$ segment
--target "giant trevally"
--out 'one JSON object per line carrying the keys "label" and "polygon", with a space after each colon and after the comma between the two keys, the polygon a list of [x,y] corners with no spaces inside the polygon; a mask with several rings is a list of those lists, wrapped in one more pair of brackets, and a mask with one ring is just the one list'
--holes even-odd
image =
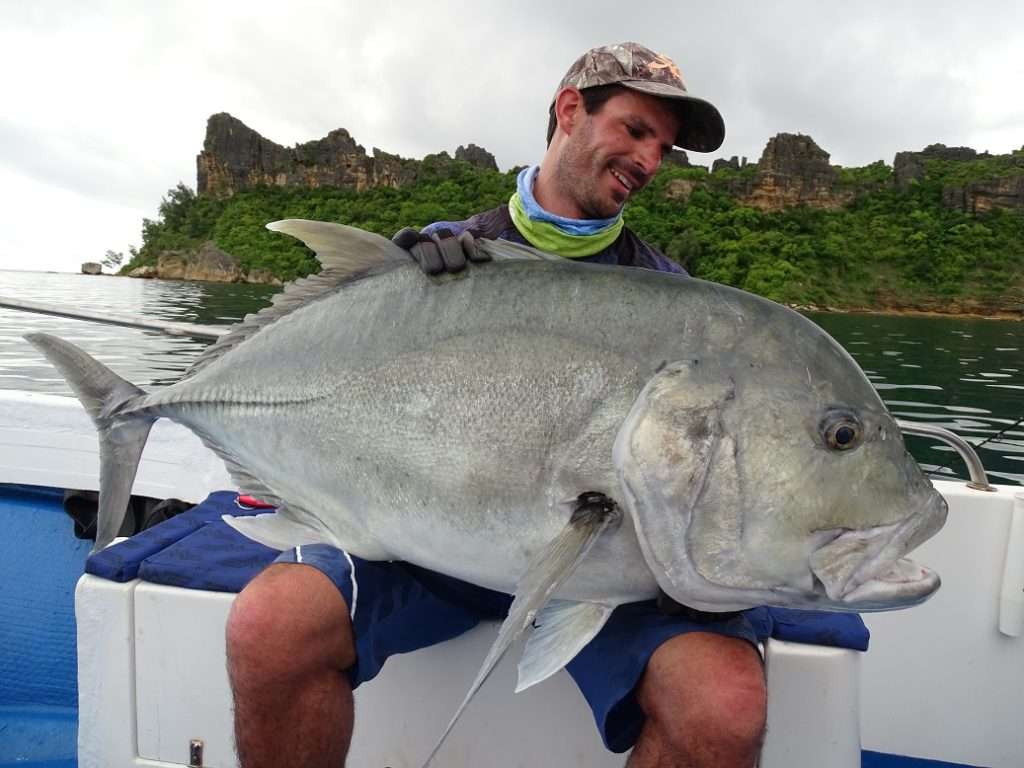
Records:
{"label": "giant trevally", "polygon": [[818,326],[792,310],[736,289],[668,273],[559,260],[508,242],[479,242],[495,262],[429,279],[390,240],[339,225],[291,220],[269,226],[300,238],[317,252],[323,271],[287,287],[269,308],[249,317],[208,349],[178,383],[148,395],[67,342],[39,333],[28,337],[61,371],[99,428],[101,449],[101,498],[97,548],[106,545],[118,530],[150,424],[164,416],[189,427],[225,462],[241,490],[281,505],[276,514],[234,520],[242,533],[278,548],[325,540],[369,560],[402,560],[517,596],[474,691],[514,637],[540,613],[520,665],[520,689],[562,668],[599,630],[615,606],[665,593],[680,603],[711,612],[762,605],[850,611],[883,610],[920,603],[938,588],[938,576],[903,556],[942,527],[947,507],[905,449],[899,428],[856,362]]}

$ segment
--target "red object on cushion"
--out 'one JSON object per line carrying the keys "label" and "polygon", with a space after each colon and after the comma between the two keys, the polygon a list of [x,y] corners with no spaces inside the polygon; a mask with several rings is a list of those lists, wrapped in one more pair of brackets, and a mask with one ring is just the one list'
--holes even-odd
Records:
{"label": "red object on cushion", "polygon": [[237,502],[240,506],[251,508],[274,508],[275,505],[261,501],[252,496],[246,495],[238,495]]}

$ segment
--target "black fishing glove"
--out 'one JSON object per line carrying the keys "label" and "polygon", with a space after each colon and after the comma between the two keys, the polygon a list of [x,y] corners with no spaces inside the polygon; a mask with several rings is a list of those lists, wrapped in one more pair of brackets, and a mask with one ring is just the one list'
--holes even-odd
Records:
{"label": "black fishing glove", "polygon": [[457,236],[447,229],[442,229],[435,233],[427,235],[412,227],[405,227],[393,236],[392,242],[407,251],[416,262],[422,271],[428,275],[459,272],[466,267],[467,262],[484,262],[492,260],[490,256],[478,249],[471,233],[468,230]]}

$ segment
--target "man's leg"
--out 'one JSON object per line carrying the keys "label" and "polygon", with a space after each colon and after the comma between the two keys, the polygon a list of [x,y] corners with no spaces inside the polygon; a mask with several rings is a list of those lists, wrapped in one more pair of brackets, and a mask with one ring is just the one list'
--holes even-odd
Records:
{"label": "man's leg", "polygon": [[627,764],[628,768],[749,768],[755,765],[762,744],[766,717],[766,691],[763,667],[757,650],[747,641],[705,632],[694,632],[674,637],[661,645],[651,657],[637,691],[637,699],[646,717],[642,732]]}
{"label": "man's leg", "polygon": [[346,671],[356,659],[352,627],[344,597],[328,577],[314,567],[290,564],[273,564],[255,578],[237,597],[228,620],[226,635],[229,675],[234,696],[236,746],[242,768],[289,765],[305,768],[343,766],[351,737],[353,718],[352,691]]}

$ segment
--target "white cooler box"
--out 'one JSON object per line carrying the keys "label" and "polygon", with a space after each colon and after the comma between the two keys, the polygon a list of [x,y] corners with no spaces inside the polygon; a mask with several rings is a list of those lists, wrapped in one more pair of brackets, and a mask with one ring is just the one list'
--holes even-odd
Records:
{"label": "white cooler box", "polygon": [[[79,582],[76,593],[80,701],[79,768],[114,768],[200,765],[215,768],[236,767],[232,733],[232,706],[225,665],[224,627],[234,594],[176,588],[137,581],[121,584],[86,575]],[[513,694],[519,648],[512,649],[473,701],[435,760],[437,768],[610,768],[624,765],[625,757],[605,751],[584,700],[565,671],[524,693]],[[350,768],[419,768],[465,693],[496,634],[497,624],[486,624],[452,641],[389,660],[379,676],[356,691],[356,730],[348,762]],[[768,733],[760,768],[859,768],[859,652],[769,640],[765,647],[769,694]]]}

